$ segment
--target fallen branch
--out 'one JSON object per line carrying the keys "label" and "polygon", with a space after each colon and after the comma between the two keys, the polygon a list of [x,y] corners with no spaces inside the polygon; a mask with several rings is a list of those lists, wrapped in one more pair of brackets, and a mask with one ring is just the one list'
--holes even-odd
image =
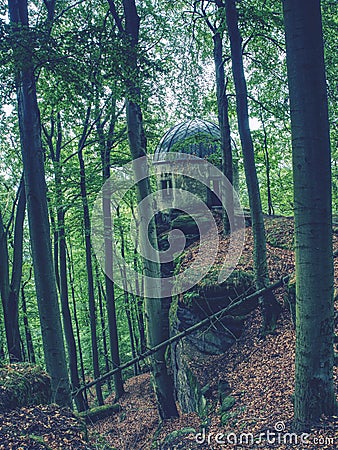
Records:
{"label": "fallen branch", "polygon": [[101,383],[116,373],[119,372],[152,355],[161,349],[175,342],[176,342],[189,335],[216,319],[220,319],[223,315],[227,313],[227,315],[243,305],[243,303],[252,303],[256,305],[255,301],[265,293],[275,289],[286,284],[290,278],[290,274],[267,287],[259,290],[248,296],[242,296],[232,301],[228,306],[209,316],[196,324],[177,334],[165,341],[150,349],[127,362],[117,367],[96,379],[88,383],[72,393],[73,397],[74,396],[87,389],[99,383]]}

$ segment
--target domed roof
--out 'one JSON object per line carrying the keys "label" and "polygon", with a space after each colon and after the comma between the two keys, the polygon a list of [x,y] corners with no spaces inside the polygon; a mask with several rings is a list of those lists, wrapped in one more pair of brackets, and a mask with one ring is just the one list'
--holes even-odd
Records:
{"label": "domed roof", "polygon": [[169,152],[176,152],[194,155],[201,158],[205,158],[214,153],[219,145],[220,139],[220,131],[218,126],[210,121],[198,119],[193,119],[177,124],[166,132],[160,141],[154,153],[154,162],[160,162],[165,160],[165,155]]}

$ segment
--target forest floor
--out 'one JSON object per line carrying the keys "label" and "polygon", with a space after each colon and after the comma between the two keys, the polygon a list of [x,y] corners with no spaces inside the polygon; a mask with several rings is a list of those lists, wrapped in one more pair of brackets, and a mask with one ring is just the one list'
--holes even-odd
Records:
{"label": "forest floor", "polygon": [[[44,449],[61,450],[103,450],[116,449],[120,450],[237,449],[255,448],[260,449],[338,449],[338,417],[323,418],[310,432],[305,444],[300,441],[301,437],[297,434],[298,444],[283,444],[283,439],[290,439],[293,410],[292,398],[294,386],[294,356],[295,334],[283,287],[275,292],[277,298],[284,307],[275,332],[263,338],[260,333],[261,319],[259,311],[255,311],[246,322],[245,330],[234,346],[225,353],[217,356],[207,356],[192,362],[202,387],[209,383],[207,414],[202,418],[195,413],[185,414],[181,413],[179,418],[159,423],[157,408],[149,373],[128,379],[125,384],[126,393],[119,401],[121,411],[88,426],[89,442],[86,441],[86,434],[75,416],[68,410],[52,405],[18,409],[0,414],[0,450]],[[294,271],[293,236],[293,222],[291,218],[266,218],[268,259],[271,282]],[[229,413],[227,422],[222,425],[217,390],[219,381],[225,379],[230,385],[230,395],[237,401]],[[252,239],[249,227],[245,246],[239,265],[242,269],[252,270]],[[335,289],[338,290],[338,256],[335,260]],[[226,438],[218,433],[230,433],[231,443],[216,443]],[[246,444],[245,437],[251,434],[255,437],[255,444]],[[338,370],[336,366],[334,374],[335,389],[338,393]],[[334,249],[338,251],[338,233],[334,234]],[[338,334],[338,305],[336,301],[336,334]],[[260,444],[256,437],[265,432],[265,437]],[[221,248],[227,249],[227,242],[225,237]],[[113,398],[107,398],[106,403],[112,402]],[[242,438],[243,445],[238,444]]]}
{"label": "forest floor", "polygon": [[[108,445],[120,450],[162,449],[160,450],[189,449],[261,448],[288,449],[338,449],[338,417],[324,418],[301,440],[301,434],[290,437],[292,431],[294,376],[295,334],[283,287],[275,292],[277,300],[284,306],[275,333],[262,338],[260,333],[261,321],[259,311],[255,311],[246,323],[245,331],[232,348],[222,355],[207,356],[194,362],[194,369],[197,373],[201,386],[210,385],[208,400],[209,408],[206,417],[200,418],[196,413],[180,414],[179,419],[168,420],[159,425],[157,409],[149,374],[143,374],[127,380],[125,385],[126,395],[119,400],[121,412],[97,423],[89,428],[93,438],[98,435],[105,438]],[[294,271],[293,234],[293,220],[289,218],[275,218],[266,218],[268,261],[271,281],[275,281]],[[218,382],[225,379],[230,383],[231,395],[236,401],[226,424],[222,425],[220,419],[220,406],[217,393]],[[252,269],[252,235],[248,227],[244,249],[239,265],[244,269]],[[335,289],[338,290],[338,258],[335,257]],[[245,445],[245,434],[255,436],[254,444]],[[231,433],[232,443],[221,443],[226,439],[218,434]],[[335,389],[338,394],[338,370],[336,366],[334,374]],[[334,250],[338,250],[338,234],[334,233]],[[336,335],[338,332],[338,305],[336,300]],[[262,432],[265,436],[261,443],[256,441]],[[224,242],[221,248],[226,248],[228,243]],[[241,438],[243,445],[239,445]]]}

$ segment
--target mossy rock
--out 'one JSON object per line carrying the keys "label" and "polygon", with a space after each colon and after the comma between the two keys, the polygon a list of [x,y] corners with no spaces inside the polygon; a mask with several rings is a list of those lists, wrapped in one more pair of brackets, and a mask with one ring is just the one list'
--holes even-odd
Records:
{"label": "mossy rock", "polygon": [[218,279],[220,268],[219,266],[213,266],[205,277],[201,280],[191,289],[183,294],[180,299],[184,304],[193,306],[195,300],[200,301],[204,298],[209,304],[204,308],[198,308],[199,310],[203,309],[208,311],[210,306],[213,313],[226,306],[225,300],[229,301],[245,293],[251,294],[254,290],[254,277],[252,273],[241,270],[234,270],[228,278],[223,282],[219,284]]}
{"label": "mossy rock", "polygon": [[172,229],[179,229],[188,235],[199,235],[199,230],[197,222],[202,226],[208,226],[210,219],[204,216],[198,215],[197,214],[195,218],[187,214],[181,214],[172,221],[171,225]]}
{"label": "mossy rock", "polygon": [[83,412],[79,413],[80,418],[84,418],[87,423],[93,423],[97,421],[105,418],[108,417],[113,414],[121,411],[121,408],[119,404],[114,404],[110,405],[107,405],[99,406]]}
{"label": "mossy rock", "polygon": [[0,369],[0,412],[16,408],[16,407],[31,406],[42,404],[49,404],[51,400],[51,381],[49,375],[42,369],[38,366],[25,363],[19,363],[2,366]]}
{"label": "mossy rock", "polygon": [[[174,296],[170,309],[169,316],[171,330],[178,328],[178,331],[189,328],[209,316],[219,311],[229,305],[232,299],[238,298],[238,296],[245,293],[250,294],[254,289],[254,282],[253,275],[244,271],[236,270],[230,276],[223,284],[217,284],[218,273],[213,272],[207,275],[208,280],[204,279],[191,289],[180,295]],[[187,338],[198,349],[204,354],[218,354],[222,353],[234,343],[234,341],[242,334],[245,316],[252,311],[255,307],[250,304],[237,305],[238,307],[231,318],[226,316],[218,321],[213,328],[206,325],[197,333],[192,334]]]}

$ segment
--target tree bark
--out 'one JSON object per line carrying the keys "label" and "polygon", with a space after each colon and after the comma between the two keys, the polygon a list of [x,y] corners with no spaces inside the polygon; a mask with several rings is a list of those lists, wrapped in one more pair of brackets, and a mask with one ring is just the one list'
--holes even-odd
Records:
{"label": "tree bark", "polygon": [[[109,355],[107,338],[106,327],[103,304],[103,298],[105,297],[101,283],[99,277],[98,268],[96,265],[96,271],[97,285],[98,295],[99,309],[102,338],[103,348],[105,364],[105,370],[107,373],[110,369],[110,360]],[[109,378],[107,381],[107,388],[110,395],[112,391],[111,381]]]}
{"label": "tree bark", "polygon": [[271,186],[270,165],[270,160],[268,146],[268,137],[267,133],[263,116],[262,112],[260,116],[260,117],[263,129],[263,134],[264,138],[263,145],[264,153],[264,157],[266,172],[267,195],[268,213],[270,215],[274,214],[274,210],[272,201]]}
{"label": "tree bark", "polygon": [[[132,320],[131,310],[130,306],[130,302],[127,288],[127,279],[126,272],[124,266],[120,268],[121,273],[124,292],[123,297],[124,295],[124,302],[126,315],[127,319],[132,357],[135,358],[137,353],[136,350]],[[122,260],[125,260],[125,243],[123,225],[122,227],[120,212],[119,207],[117,207],[117,212],[118,226],[121,244],[121,254]],[[137,364],[135,364],[134,369],[134,376],[138,375],[139,371],[139,368]]]}
{"label": "tree bark", "polygon": [[1,212],[0,213],[0,275],[1,295],[3,307],[4,318],[8,351],[10,362],[20,361],[24,360],[21,348],[21,344],[19,324],[19,313],[18,309],[20,288],[22,273],[23,245],[23,229],[26,205],[24,182],[22,177],[19,187],[17,197],[18,201],[15,215],[14,230],[13,260],[11,274],[11,280],[9,283],[9,276],[10,268],[8,251],[7,232],[3,224]]}
{"label": "tree bark", "polygon": [[[137,48],[139,36],[140,19],[138,15],[135,0],[123,0],[125,24],[125,30],[122,26],[122,21],[115,15],[116,9],[113,0],[108,0],[116,23],[122,33],[124,42],[128,49],[128,69],[135,77],[126,79],[127,96],[126,110],[129,146],[133,160],[146,156],[146,141],[143,127],[142,114],[140,104],[140,92],[136,76],[138,72],[137,61]],[[160,349],[152,359],[152,369],[153,379],[160,417],[164,419],[178,416],[174,395],[173,381],[167,370],[165,356],[165,349]],[[168,336],[168,316],[162,307],[160,294],[153,298],[147,296],[148,286],[145,286],[145,302],[146,316],[148,323],[147,331],[148,337],[148,345],[153,346],[165,340]],[[151,245],[157,249],[157,241],[156,228],[152,208],[147,211],[143,210],[142,214],[151,220],[147,229],[144,225],[145,221],[141,219],[140,228],[140,236],[148,236]],[[144,272],[148,277],[160,277],[160,262],[147,260],[145,251]],[[146,176],[136,186],[139,203],[151,193],[150,179]],[[142,174],[147,176],[147,168],[141,164],[134,164],[135,173],[140,170]]]}
{"label": "tree bark", "polygon": [[214,47],[214,59],[216,78],[216,89],[218,112],[218,120],[220,129],[221,139],[222,161],[222,170],[224,174],[228,179],[231,184],[233,181],[232,155],[230,126],[228,114],[228,99],[226,93],[226,89],[224,69],[223,54],[222,36],[220,32],[216,31],[213,37]]}
{"label": "tree bark", "polygon": [[[74,284],[74,269],[72,255],[71,246],[69,251],[66,243],[66,250],[68,263],[67,267],[68,267],[69,280],[70,284],[72,301],[73,309],[73,315],[75,326],[77,347],[79,356],[81,375],[82,381],[84,385],[86,383],[85,372],[81,342],[80,333],[80,327],[78,318],[76,300]],[[86,390],[83,391],[84,396],[84,400],[86,408],[87,411],[88,407],[88,399]]]}
{"label": "tree bark", "polygon": [[[140,234],[139,229],[139,225],[137,221],[136,226],[136,236],[134,245],[135,245],[134,249],[133,258],[133,265],[135,276],[135,282],[136,292],[140,292],[140,295],[134,297],[135,307],[137,319],[138,328],[140,339],[140,352],[143,353],[146,349],[146,339],[144,317],[144,298],[141,292],[143,292],[142,285],[141,287],[138,272],[138,238]],[[134,208],[133,203],[131,203],[132,213],[135,221],[136,219],[133,208]]]}
{"label": "tree bark", "polygon": [[[117,325],[115,302],[115,295],[114,284],[111,276],[108,276],[111,272],[114,263],[113,258],[113,251],[110,233],[112,229],[111,206],[109,198],[103,198],[102,203],[104,214],[104,229],[109,231],[104,237],[105,266],[105,279],[106,301],[109,329],[109,339],[111,356],[113,363],[113,367],[118,367],[120,364],[120,358]],[[115,104],[112,109],[112,116],[109,129],[108,141],[105,142],[102,129],[97,121],[97,129],[99,136],[101,147],[102,177],[104,182],[108,180],[110,176],[110,161],[112,142],[112,138],[114,130],[115,120]],[[117,401],[124,393],[123,381],[121,373],[116,373],[114,376],[115,397]]]}
{"label": "tree bark", "polygon": [[36,360],[35,359],[35,355],[32,337],[29,325],[27,312],[27,308],[25,294],[25,282],[21,287],[21,299],[23,315],[23,323],[24,325],[26,342],[28,358],[29,362],[35,364]]}
{"label": "tree bark", "polygon": [[[155,391],[158,404],[159,413],[162,420],[169,418],[178,416],[177,410],[174,398],[174,390],[173,381],[167,371],[165,355],[165,348],[162,348],[152,356],[152,372]],[[147,326],[147,340],[148,346],[153,347],[167,339],[169,334],[168,315],[168,308],[162,304],[164,300],[159,293],[155,299],[147,295],[148,289],[147,283],[145,283],[145,306]],[[142,115],[139,105],[128,100],[127,103],[127,118],[129,143],[133,159],[137,159],[145,155],[145,140],[142,122]],[[149,242],[155,248],[157,248],[157,241],[156,228],[154,218],[151,219],[148,228],[144,226],[148,219],[140,221],[140,235],[144,236],[148,235]],[[146,276],[153,278],[160,278],[160,263],[145,259],[144,264],[144,272]],[[138,203],[150,195],[151,189],[149,179],[146,177],[137,184]],[[149,217],[153,216],[153,211],[144,211],[143,209],[142,213],[145,217]],[[145,170],[145,167],[139,168],[135,170]],[[146,251],[143,252],[146,258]],[[142,248],[142,238],[140,244]]]}
{"label": "tree bark", "polygon": [[[58,112],[56,121],[57,129],[56,136],[54,136],[55,125],[53,117],[51,120],[51,128],[50,135],[44,128],[50,153],[54,168],[54,174],[55,192],[57,215],[57,223],[55,229],[57,240],[53,247],[57,249],[56,258],[54,254],[55,265],[55,271],[56,275],[59,279],[59,284],[63,325],[67,348],[68,356],[68,364],[70,375],[72,390],[77,389],[80,385],[77,358],[77,352],[69,303],[67,271],[67,258],[66,247],[65,224],[65,201],[62,186],[62,169],[60,160],[62,144],[62,132],[60,115]],[[82,394],[74,398],[76,406],[79,412],[86,410],[85,400]],[[53,139],[56,138],[55,149]]]}
{"label": "tree bark", "polygon": [[46,192],[43,153],[41,141],[41,127],[32,57],[29,49],[22,60],[22,46],[19,51],[17,46],[24,37],[23,34],[29,30],[27,0],[20,1],[8,0],[12,30],[13,51],[16,59],[16,88],[17,94],[19,126],[24,172],[30,235],[37,300],[39,312],[46,368],[51,377],[52,393],[52,400],[62,405],[71,406],[70,388],[67,369],[55,277],[51,245]]}
{"label": "tree bark", "polygon": [[[247,89],[244,71],[242,52],[242,40],[238,25],[238,13],[236,7],[235,0],[225,0],[227,29],[230,40],[233,76],[236,94],[236,103],[238,127],[242,148],[246,181],[248,192],[254,242],[254,250],[253,254],[254,262],[255,277],[257,289],[260,289],[269,284],[269,278],[266,253],[266,241],[264,223],[261,203],[260,192],[255,163],[253,143],[249,125],[249,118]],[[272,292],[268,291],[262,300],[263,324],[263,332],[266,333],[274,329],[279,314],[281,309]]]}
{"label": "tree bark", "polygon": [[296,342],[295,407],[294,423],[298,430],[308,427],[323,414],[330,415],[334,413],[336,408],[333,384],[333,365],[334,361],[333,346],[334,324],[333,289],[332,224],[331,185],[331,161],[328,113],[320,4],[320,0],[284,0],[283,5],[287,55],[287,63],[290,100],[293,158],[296,273]]}
{"label": "tree bark", "polygon": [[[221,141],[222,163],[222,171],[232,185],[233,182],[232,153],[231,143],[230,126],[228,112],[228,99],[226,93],[226,89],[224,69],[222,37],[221,33],[217,30],[213,37],[214,47],[213,51],[216,77],[216,90],[218,113],[218,120],[220,129]],[[230,227],[228,215],[233,215],[234,202],[232,193],[227,190],[226,207],[226,211],[223,211],[223,217],[224,231],[229,233]]]}
{"label": "tree bark", "polygon": [[[90,107],[87,111],[82,135],[78,147],[78,157],[80,168],[80,187],[83,209],[84,228],[87,274],[88,296],[90,321],[92,354],[94,377],[96,378],[100,376],[99,360],[97,336],[96,311],[94,284],[93,271],[92,256],[90,216],[88,203],[87,192],[85,168],[83,153],[83,147],[87,136],[90,114]],[[99,383],[96,388],[97,399],[100,406],[104,404],[101,386]]]}

